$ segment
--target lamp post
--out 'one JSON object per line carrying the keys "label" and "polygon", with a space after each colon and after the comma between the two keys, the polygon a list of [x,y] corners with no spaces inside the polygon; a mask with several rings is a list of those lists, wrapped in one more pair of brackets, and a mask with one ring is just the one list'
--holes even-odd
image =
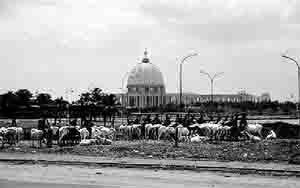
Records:
{"label": "lamp post", "polygon": [[[298,111],[297,109],[298,115],[298,122],[300,127],[300,113],[299,109],[300,99],[300,84],[299,86],[300,82],[300,70],[299,63],[293,58],[286,55],[282,55],[282,57],[292,61],[293,62],[297,65],[298,77],[298,103],[297,107],[298,105]],[[300,130],[299,132],[299,138],[300,136]]]}
{"label": "lamp post", "polygon": [[184,62],[186,62],[187,59],[193,56],[197,56],[199,54],[195,53],[191,53],[193,54],[190,54],[186,56],[181,60],[180,65],[180,76],[179,74],[180,78],[180,82],[179,84],[180,90],[179,99],[180,109],[182,109],[182,66]]}
{"label": "lamp post", "polygon": [[[122,80],[122,85],[120,89],[121,89],[124,94],[122,94],[122,106],[123,104],[123,98],[124,100],[125,98],[124,103],[125,109],[128,104],[128,92],[127,92],[125,88],[124,90],[124,81],[126,77],[129,73],[130,72],[126,72],[123,77]],[[121,115],[122,117],[121,116],[122,121],[122,125],[123,123],[123,110]],[[125,97],[125,92],[126,94],[126,100]]]}
{"label": "lamp post", "polygon": [[216,73],[212,76],[208,73],[203,70],[200,70],[200,74],[202,74],[207,75],[210,80],[211,84],[211,103],[213,103],[213,89],[214,79],[222,75],[223,73],[224,75],[224,72],[220,72]]}
{"label": "lamp post", "polygon": [[[124,103],[126,108],[127,105],[128,103],[128,91],[127,93],[125,88],[124,90],[124,81],[126,77],[129,73],[130,72],[126,72],[123,77],[122,80],[122,85],[120,89],[123,91],[121,92],[126,92],[126,100],[125,101],[127,102]],[[123,100],[122,101],[123,103]]]}

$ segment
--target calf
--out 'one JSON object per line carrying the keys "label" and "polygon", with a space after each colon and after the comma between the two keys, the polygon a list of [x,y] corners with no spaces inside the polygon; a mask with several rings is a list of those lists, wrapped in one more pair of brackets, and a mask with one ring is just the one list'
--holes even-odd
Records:
{"label": "calf", "polygon": [[269,133],[266,137],[267,140],[273,139],[276,139],[277,138],[276,133],[272,130],[271,129]]}

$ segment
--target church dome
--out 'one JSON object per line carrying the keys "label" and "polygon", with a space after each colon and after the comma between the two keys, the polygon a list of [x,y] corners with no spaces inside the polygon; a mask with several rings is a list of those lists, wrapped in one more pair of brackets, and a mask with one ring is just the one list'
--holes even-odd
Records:
{"label": "church dome", "polygon": [[145,56],[142,61],[142,62],[137,64],[129,73],[127,83],[127,87],[134,86],[146,86],[150,87],[155,86],[160,86],[164,87],[163,75],[162,74],[158,67],[151,63],[147,57],[147,53],[145,50]]}

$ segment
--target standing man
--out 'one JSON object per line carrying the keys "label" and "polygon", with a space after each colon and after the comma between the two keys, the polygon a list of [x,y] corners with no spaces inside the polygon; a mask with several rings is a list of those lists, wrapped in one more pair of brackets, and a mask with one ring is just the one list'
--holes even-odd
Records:
{"label": "standing man", "polygon": [[134,119],[133,124],[140,124],[140,117],[138,116],[136,116],[135,121]]}
{"label": "standing man", "polygon": [[238,141],[238,138],[240,134],[240,130],[238,126],[238,116],[240,115],[236,114],[233,116],[232,122],[231,120],[232,125],[231,132],[232,130],[232,134],[234,141]]}
{"label": "standing man", "polygon": [[150,124],[151,122],[151,115],[149,113],[144,119],[144,123],[146,124]]}
{"label": "standing man", "polygon": [[161,119],[160,121],[159,116],[160,115],[156,114],[154,119],[152,121],[153,126],[155,124],[161,124]]}
{"label": "standing man", "polygon": [[247,125],[247,116],[246,118],[247,114],[245,113],[243,113],[240,121],[240,129],[241,131],[245,130],[245,129]]}
{"label": "standing man", "polygon": [[179,115],[178,113],[176,116],[175,122],[177,123],[175,124],[182,124],[182,120]]}
{"label": "standing man", "polygon": [[170,125],[171,123],[170,119],[167,113],[166,116],[165,120],[163,124],[166,126]]}
{"label": "standing man", "polygon": [[200,124],[204,123],[204,118],[202,113],[201,112],[199,119],[198,117],[197,123]]}
{"label": "standing man", "polygon": [[13,118],[12,121],[11,126],[13,127],[17,127],[16,118]]}

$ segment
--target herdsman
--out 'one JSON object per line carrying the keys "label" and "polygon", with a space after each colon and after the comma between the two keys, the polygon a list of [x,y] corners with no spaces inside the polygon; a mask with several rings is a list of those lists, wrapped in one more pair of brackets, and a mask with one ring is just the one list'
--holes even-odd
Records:
{"label": "herdsman", "polygon": [[247,125],[247,116],[246,118],[247,114],[246,113],[242,113],[242,116],[240,120],[240,127],[241,131],[245,130],[245,129]]}
{"label": "herdsman", "polygon": [[155,124],[161,124],[161,119],[160,121],[159,116],[160,115],[156,114],[154,119],[152,121],[153,126]]}
{"label": "herdsman", "polygon": [[170,125],[171,123],[170,119],[167,113],[165,119],[165,120],[163,124],[166,126]]}

